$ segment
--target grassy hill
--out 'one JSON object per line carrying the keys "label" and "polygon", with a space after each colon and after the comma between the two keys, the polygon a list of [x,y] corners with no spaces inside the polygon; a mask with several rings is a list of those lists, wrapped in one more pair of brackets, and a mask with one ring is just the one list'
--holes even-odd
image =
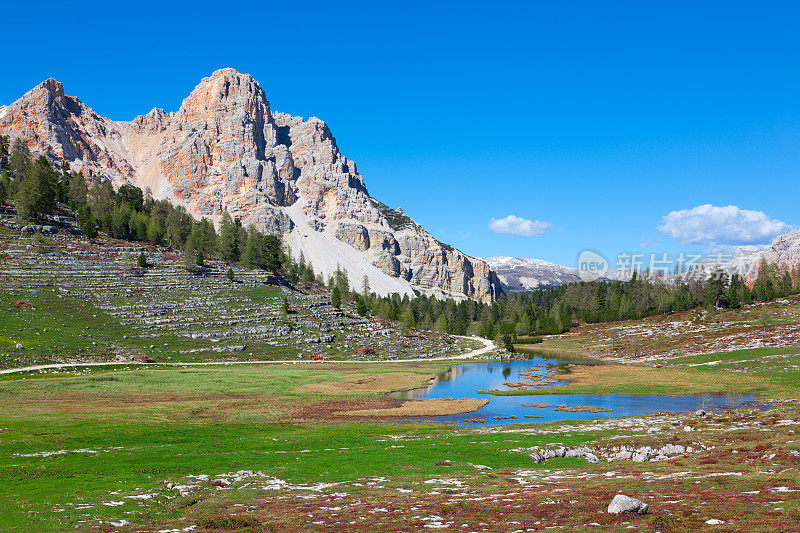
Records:
{"label": "grassy hill", "polygon": [[[0,369],[46,363],[111,361],[128,362],[134,358],[147,357],[159,362],[308,359],[312,353],[329,358],[362,359],[355,350],[369,346],[381,360],[455,355],[478,346],[476,342],[438,333],[400,330],[394,324],[356,315],[355,309],[346,303],[341,309],[332,307],[329,292],[318,283],[292,288],[282,278],[262,270],[251,270],[233,266],[234,282],[225,277],[228,266],[218,261],[206,261],[206,267],[187,272],[181,256],[173,250],[102,237],[93,241],[72,234],[63,227],[55,236],[25,235],[16,224],[5,219],[0,229]],[[144,251],[148,268],[137,267],[137,258]],[[284,312],[284,299],[290,312]]]}

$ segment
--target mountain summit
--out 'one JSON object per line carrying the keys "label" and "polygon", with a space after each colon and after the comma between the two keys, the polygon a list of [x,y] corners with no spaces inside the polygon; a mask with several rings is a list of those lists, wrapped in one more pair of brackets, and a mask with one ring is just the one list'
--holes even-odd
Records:
{"label": "mountain summit", "polygon": [[301,254],[326,276],[340,266],[347,271],[351,283],[359,287],[365,274],[374,292],[411,294],[413,289],[432,294],[492,300],[501,287],[496,275],[484,261],[468,256],[440,242],[400,210],[391,209],[370,196],[355,163],[341,154],[327,124],[315,117],[307,119],[273,111],[263,89],[253,77],[226,67],[203,79],[173,114],[157,108],[130,121],[115,121],[99,115],[75,97],[65,95],[62,84],[50,78],[8,106],[0,106],[0,133],[26,139],[32,151],[55,161],[67,160],[74,171],[82,171],[87,178],[109,179],[117,187],[125,183],[150,189],[156,198],[165,198],[185,206],[193,216],[216,220],[225,212],[265,231],[286,234],[296,257]]}

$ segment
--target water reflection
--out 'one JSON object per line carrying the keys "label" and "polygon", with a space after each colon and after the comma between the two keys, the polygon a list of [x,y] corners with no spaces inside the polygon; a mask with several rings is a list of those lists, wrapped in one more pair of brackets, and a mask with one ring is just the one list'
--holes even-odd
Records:
{"label": "water reflection", "polygon": [[[682,396],[563,394],[558,394],[558,387],[566,384],[565,377],[554,373],[552,367],[564,362],[587,364],[601,364],[596,361],[571,357],[557,356],[553,353],[527,352],[531,359],[497,362],[456,364],[449,371],[436,376],[434,383],[427,387],[396,393],[396,397],[411,399],[454,398],[486,398],[490,403],[475,413],[438,417],[424,417],[430,420],[468,424],[477,419],[485,420],[479,425],[489,425],[621,417],[665,411],[670,412],[694,411],[700,408],[715,411],[756,401],[757,397],[753,395],[686,395]],[[546,385],[553,388],[553,394],[498,396],[477,392],[495,390],[506,391],[515,389],[505,383],[537,382],[544,378],[554,378],[557,382]],[[578,407],[596,407],[604,410],[600,412],[571,412],[556,410],[555,406]],[[513,417],[517,419],[494,420],[494,417]],[[534,404],[545,404],[549,407],[533,407]]]}

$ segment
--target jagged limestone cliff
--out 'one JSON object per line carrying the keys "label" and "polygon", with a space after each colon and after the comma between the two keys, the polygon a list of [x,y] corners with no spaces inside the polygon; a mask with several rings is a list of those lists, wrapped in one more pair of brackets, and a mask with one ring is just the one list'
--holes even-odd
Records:
{"label": "jagged limestone cliff", "polygon": [[366,274],[373,289],[384,294],[392,292],[410,293],[412,289],[441,295],[469,297],[490,301],[499,289],[499,280],[487,264],[438,241],[401,211],[391,209],[370,196],[354,162],[341,155],[327,124],[314,117],[306,119],[272,111],[261,85],[249,75],[222,68],[201,81],[173,114],[157,108],[131,121],[114,121],[99,115],[75,97],[66,96],[60,83],[50,78],[13,103],[0,109],[0,133],[26,139],[32,151],[56,161],[68,160],[74,170],[82,170],[87,177],[101,176],[117,185],[128,183],[151,190],[155,196],[183,204],[195,216],[216,219],[225,211],[264,230],[286,234],[295,254],[302,253],[317,269],[328,275],[340,264],[357,285]]}

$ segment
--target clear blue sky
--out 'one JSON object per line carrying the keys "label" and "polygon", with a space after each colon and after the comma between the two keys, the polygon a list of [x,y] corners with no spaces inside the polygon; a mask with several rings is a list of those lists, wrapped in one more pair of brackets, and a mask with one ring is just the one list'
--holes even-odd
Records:
{"label": "clear blue sky", "polygon": [[[102,115],[127,120],[156,106],[174,111],[199,80],[219,67],[232,66],[260,80],[274,109],[303,116],[316,115],[328,122],[343,153],[356,161],[372,195],[392,206],[400,206],[439,238],[473,255],[536,257],[572,265],[579,251],[589,246],[611,256],[623,250],[668,252],[766,241],[779,230],[800,225],[800,5],[795,2],[461,2],[455,3],[226,2],[44,3],[13,2],[4,8],[4,56],[0,103],[9,103],[50,75]],[[541,223],[537,225],[496,224],[496,228],[544,235],[526,236],[492,232],[489,222],[510,215]],[[672,211],[689,210],[705,204],[761,212],[755,214],[709,209],[676,214],[667,228],[663,218]]]}

